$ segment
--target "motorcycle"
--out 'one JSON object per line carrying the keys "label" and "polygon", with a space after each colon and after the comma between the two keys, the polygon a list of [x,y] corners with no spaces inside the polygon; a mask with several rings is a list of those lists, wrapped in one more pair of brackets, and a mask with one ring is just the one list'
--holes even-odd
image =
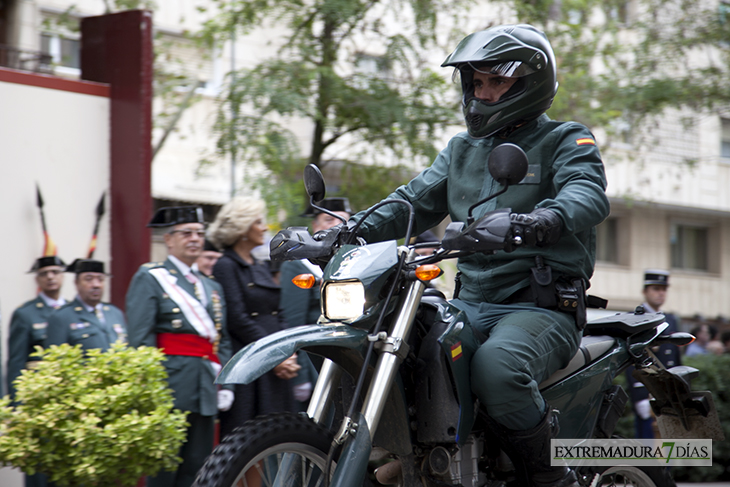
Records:
{"label": "motorcycle", "polygon": [[[227,487],[231,486],[348,487],[365,485],[494,487],[519,484],[521,476],[501,447],[494,429],[470,389],[470,359],[485,339],[442,294],[426,285],[442,273],[436,263],[476,252],[501,252],[507,244],[521,246],[521,238],[510,234],[509,209],[493,211],[475,221],[449,224],[439,249],[425,257],[416,250],[435,244],[399,245],[395,240],[370,244],[354,239],[356,227],[344,238],[314,239],[303,226],[280,231],[271,243],[271,260],[328,259],[320,285],[322,314],[317,324],[297,327],[273,334],[243,348],[224,366],[217,379],[218,384],[250,383],[301,349],[325,358],[305,414],[290,412],[265,415],[248,422],[225,438],[209,457],[194,483],[195,487]],[[701,438],[709,435],[707,423],[720,426],[710,392],[690,390],[690,382],[699,372],[685,365],[666,370],[650,349],[665,342],[685,346],[695,338],[679,331],[665,336],[664,314],[646,312],[640,307],[633,311],[588,322],[578,351],[569,364],[539,385],[548,405],[559,414],[560,438],[611,438],[629,395],[613,380],[631,364],[654,397],[652,406],[661,423],[678,425],[671,433]],[[672,487],[674,483],[666,468],[629,466],[603,467],[580,466],[575,470],[581,486],[628,484],[644,487]],[[521,148],[505,143],[494,150],[488,162],[490,173],[504,188],[472,206],[470,210],[505,191],[524,177],[528,161]],[[315,165],[305,168],[305,185],[313,206],[324,198],[324,180]],[[399,204],[409,208],[410,215],[405,242],[410,241],[414,211],[407,201],[387,200],[376,205]],[[295,284],[310,288],[316,281],[310,274],[295,277]]]}

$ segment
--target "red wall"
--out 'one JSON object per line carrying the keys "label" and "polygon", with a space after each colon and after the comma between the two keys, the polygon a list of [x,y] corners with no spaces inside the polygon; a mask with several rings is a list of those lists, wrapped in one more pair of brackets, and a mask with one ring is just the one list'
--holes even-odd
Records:
{"label": "red wall", "polygon": [[138,266],[150,259],[150,233],[146,225],[150,218],[152,209],[151,190],[151,154],[153,54],[152,14],[147,11],[126,11],[118,13],[82,19],[81,26],[82,39],[81,58],[82,79],[110,84],[111,99],[111,257],[111,271],[112,275],[111,302],[123,309],[127,287]]}

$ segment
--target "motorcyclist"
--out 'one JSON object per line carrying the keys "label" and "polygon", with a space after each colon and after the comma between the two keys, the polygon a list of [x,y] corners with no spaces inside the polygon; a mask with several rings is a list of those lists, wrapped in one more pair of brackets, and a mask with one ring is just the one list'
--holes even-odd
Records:
{"label": "motorcyclist", "polygon": [[[406,199],[415,209],[414,235],[435,226],[448,216],[454,221],[466,222],[469,206],[501,188],[487,170],[487,160],[493,148],[510,141],[525,150],[529,161],[528,174],[520,184],[474,210],[475,219],[496,208],[511,208],[511,233],[523,236],[525,246],[506,245],[506,251],[490,255],[478,253],[459,259],[462,289],[452,304],[466,313],[473,325],[488,337],[474,356],[471,367],[471,386],[518,471],[526,473],[531,486],[577,486],[575,474],[565,467],[550,467],[549,441],[557,432],[557,417],[540,394],[538,384],[566,365],[577,350],[585,321],[584,294],[595,265],[595,226],[607,217],[609,210],[603,164],[592,133],[580,123],[551,121],[546,114],[558,89],[554,52],[544,33],[529,25],[500,25],[465,37],[443,63],[460,75],[467,132],[455,135],[430,166],[406,185],[399,187],[387,199]],[[408,213],[402,205],[385,205],[366,219],[357,233],[370,243],[404,237]],[[573,294],[581,297],[565,310],[560,310],[557,297]],[[364,214],[359,212],[349,223],[327,231],[345,234]]]}

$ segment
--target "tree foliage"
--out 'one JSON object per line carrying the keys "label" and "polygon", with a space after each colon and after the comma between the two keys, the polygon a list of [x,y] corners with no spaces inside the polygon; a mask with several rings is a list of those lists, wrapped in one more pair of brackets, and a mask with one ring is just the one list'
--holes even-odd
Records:
{"label": "tree foliage", "polygon": [[[281,38],[272,40],[279,48],[276,56],[250,68],[239,70],[231,77],[215,126],[220,154],[234,153],[246,166],[261,164],[276,177],[278,190],[300,181],[303,165],[309,162],[324,168],[330,161],[387,165],[397,161],[411,166],[431,160],[439,149],[434,143],[442,126],[458,123],[455,92],[447,96],[447,81],[433,69],[440,69],[427,57],[434,51],[445,57],[437,42],[437,28],[468,2],[440,0],[398,0],[386,2],[366,0],[233,0],[219,3],[220,14],[207,23],[200,36],[203,41],[213,43],[227,40],[233,31],[245,34],[260,26],[276,26]],[[306,149],[296,146],[292,125],[303,121],[311,128],[311,144]],[[378,182],[379,196],[383,196],[382,182]],[[301,212],[302,198],[295,204]]]}
{"label": "tree foliage", "polygon": [[592,128],[601,127],[609,133],[644,130],[653,117],[662,117],[668,109],[689,109],[697,112],[726,109],[730,100],[730,19],[717,3],[700,0],[547,0],[516,0],[513,4],[519,19],[542,27],[549,36],[558,60],[560,88],[552,109],[548,112],[553,118],[577,120]]}
{"label": "tree foliage", "polygon": [[154,474],[162,468],[172,469],[179,463],[178,452],[185,438],[186,414],[173,409],[172,391],[167,385],[162,351],[151,347],[127,348],[119,341],[105,353],[97,349],[83,352],[79,345],[72,347],[67,344],[51,347],[35,354],[41,358],[36,367],[25,370],[15,382],[17,406],[13,407],[7,396],[0,401],[0,463],[17,467],[27,473],[43,472],[58,486],[124,487],[136,485],[140,477]]}
{"label": "tree foliage", "polygon": [[[302,191],[298,183],[303,165],[308,162],[323,166],[335,160],[348,164],[418,166],[429,162],[440,147],[439,130],[448,124],[461,125],[457,93],[437,64],[465,34],[503,23],[526,22],[543,29],[551,40],[558,60],[560,89],[549,114],[553,119],[576,120],[593,129],[604,128],[609,135],[633,134],[669,108],[711,110],[727,107],[730,96],[728,73],[729,19],[717,4],[700,0],[521,0],[448,2],[439,0],[220,0],[217,15],[206,24],[199,38],[209,44],[226,40],[234,32],[245,34],[260,26],[276,26],[280,37],[271,41],[280,47],[276,56],[235,74],[223,99],[216,126],[219,154],[237,153],[244,165],[263,164],[275,181],[271,187],[279,199],[282,191]],[[370,204],[395,186],[378,184],[368,190],[364,180],[349,183],[348,190],[357,190]],[[311,144],[307,147],[297,147],[291,126],[297,120],[311,124]],[[375,69],[360,69],[367,64]]]}

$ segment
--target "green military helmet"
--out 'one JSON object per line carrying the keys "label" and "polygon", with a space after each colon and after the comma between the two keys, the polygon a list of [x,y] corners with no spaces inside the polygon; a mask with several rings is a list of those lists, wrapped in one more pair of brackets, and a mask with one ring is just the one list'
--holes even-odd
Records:
{"label": "green military helmet", "polygon": [[[556,64],[552,48],[545,34],[530,24],[498,26],[472,34],[463,39],[442,65],[459,69],[463,94],[462,105],[468,132],[472,137],[483,138],[533,119],[545,112],[551,105],[558,88]],[[497,102],[489,103],[474,96],[474,71],[516,78],[517,82]]]}

